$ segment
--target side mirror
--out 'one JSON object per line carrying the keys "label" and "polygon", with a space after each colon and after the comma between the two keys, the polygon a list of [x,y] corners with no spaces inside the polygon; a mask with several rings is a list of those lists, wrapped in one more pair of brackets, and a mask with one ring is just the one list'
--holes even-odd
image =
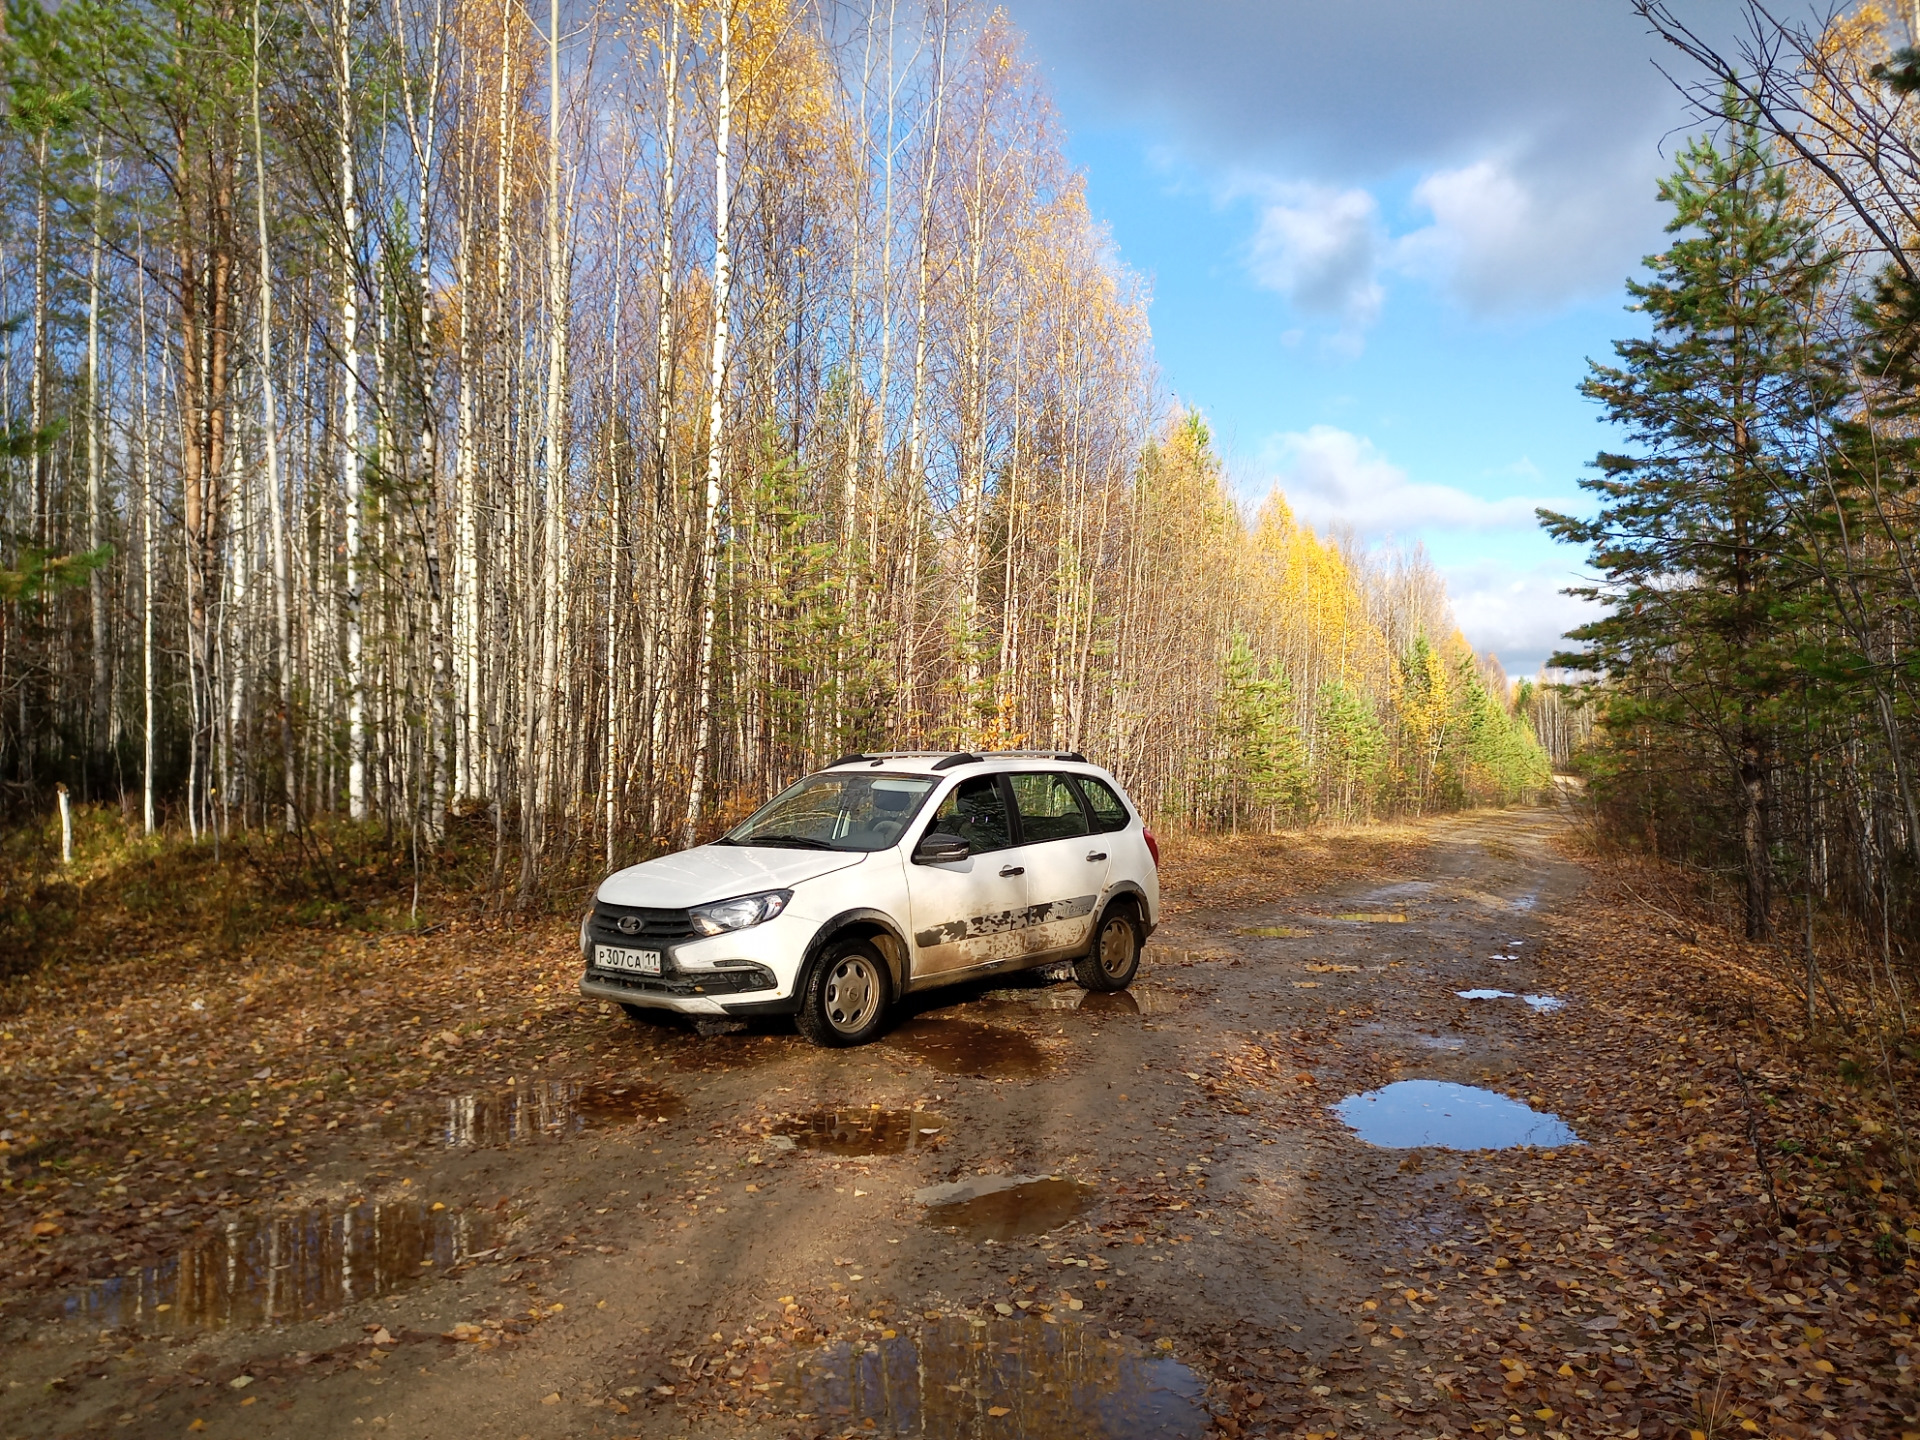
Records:
{"label": "side mirror", "polygon": [[969,840],[945,832],[933,831],[925,835],[916,845],[911,858],[913,863],[923,865],[955,863],[967,859],[971,853]]}

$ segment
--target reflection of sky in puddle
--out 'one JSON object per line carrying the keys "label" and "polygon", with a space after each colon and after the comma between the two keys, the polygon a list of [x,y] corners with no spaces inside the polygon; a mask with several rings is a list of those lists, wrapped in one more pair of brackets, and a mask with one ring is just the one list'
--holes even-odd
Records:
{"label": "reflection of sky in puddle", "polygon": [[787,1118],[775,1124],[774,1133],[793,1138],[800,1148],[841,1156],[903,1153],[929,1144],[943,1129],[945,1122],[937,1115],[924,1111],[851,1108],[839,1110],[813,1112]]}
{"label": "reflection of sky in puddle", "polygon": [[63,1313],[93,1326],[168,1330],[298,1322],[390,1290],[463,1261],[492,1246],[498,1223],[489,1211],[434,1210],[421,1201],[395,1201],[252,1216],[230,1220],[174,1257],[131,1276],[106,1280],[64,1300]]}
{"label": "reflection of sky in puddle", "polygon": [[682,1101],[674,1093],[640,1082],[615,1081],[586,1083],[566,1078],[516,1082],[504,1090],[447,1097],[438,1106],[397,1112],[384,1118],[381,1129],[388,1135],[427,1138],[453,1148],[525,1143],[613,1125],[662,1121],[678,1113]]}
{"label": "reflection of sky in puddle", "polygon": [[1499,1149],[1525,1146],[1550,1148],[1582,1142],[1556,1115],[1539,1112],[1519,1101],[1482,1088],[1432,1080],[1397,1081],[1378,1090],[1347,1097],[1331,1108],[1366,1142],[1384,1148],[1436,1147],[1460,1150]]}
{"label": "reflection of sky in puddle", "polygon": [[1463,1037],[1451,1036],[1422,1036],[1419,1041],[1425,1048],[1450,1051],[1464,1049],[1467,1042]]}
{"label": "reflection of sky in puddle", "polygon": [[1454,992],[1461,998],[1474,1001],[1519,998],[1538,1013],[1551,1013],[1565,1007],[1566,1001],[1560,997],[1541,995],[1517,995],[1513,992],[1496,989],[1481,988]]}
{"label": "reflection of sky in puddle", "polygon": [[1143,1356],[1076,1323],[1031,1315],[984,1322],[946,1316],[893,1339],[833,1345],[806,1355],[776,1374],[774,1395],[787,1407],[825,1423],[828,1430],[938,1440],[1198,1440],[1207,1427],[1203,1384],[1193,1372],[1170,1358]]}

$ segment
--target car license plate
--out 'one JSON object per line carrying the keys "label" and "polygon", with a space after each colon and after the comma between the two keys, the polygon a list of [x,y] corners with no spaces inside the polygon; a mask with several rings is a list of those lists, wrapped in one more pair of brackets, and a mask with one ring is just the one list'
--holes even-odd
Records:
{"label": "car license plate", "polygon": [[656,950],[633,949],[601,945],[597,947],[596,964],[601,969],[658,976],[662,971],[662,954]]}

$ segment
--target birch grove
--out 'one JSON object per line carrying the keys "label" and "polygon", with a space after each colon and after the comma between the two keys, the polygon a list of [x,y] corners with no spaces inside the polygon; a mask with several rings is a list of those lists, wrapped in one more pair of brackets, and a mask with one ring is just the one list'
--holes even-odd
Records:
{"label": "birch grove", "polygon": [[[1278,496],[1256,517],[1237,506],[1196,416],[1167,407],[1154,370],[1145,291],[1092,217],[1041,82],[1004,15],[952,1],[824,6],[793,0],[599,0],[527,9],[489,0],[87,0],[50,11],[17,0],[8,11],[0,410],[8,439],[0,530],[0,771],[9,810],[35,813],[53,782],[197,837],[352,819],[432,845],[453,825],[491,839],[496,881],[531,896],[568,856],[615,862],[711,832],[808,767],[850,750],[1032,746],[1084,751],[1114,768],[1153,812],[1205,825],[1511,797],[1540,780],[1541,760],[1494,667],[1468,653],[1424,560],[1342,550],[1293,522]],[[1455,718],[1477,704],[1502,717],[1505,750],[1413,765],[1407,723],[1437,682]],[[1302,784],[1257,779],[1298,751]]]}

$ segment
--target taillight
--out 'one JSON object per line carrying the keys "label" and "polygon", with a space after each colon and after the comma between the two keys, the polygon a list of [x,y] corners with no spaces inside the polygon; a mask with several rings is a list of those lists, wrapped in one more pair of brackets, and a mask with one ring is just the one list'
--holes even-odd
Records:
{"label": "taillight", "polygon": [[1151,830],[1143,827],[1143,836],[1157,870],[1160,862],[1160,854],[1157,841]]}

